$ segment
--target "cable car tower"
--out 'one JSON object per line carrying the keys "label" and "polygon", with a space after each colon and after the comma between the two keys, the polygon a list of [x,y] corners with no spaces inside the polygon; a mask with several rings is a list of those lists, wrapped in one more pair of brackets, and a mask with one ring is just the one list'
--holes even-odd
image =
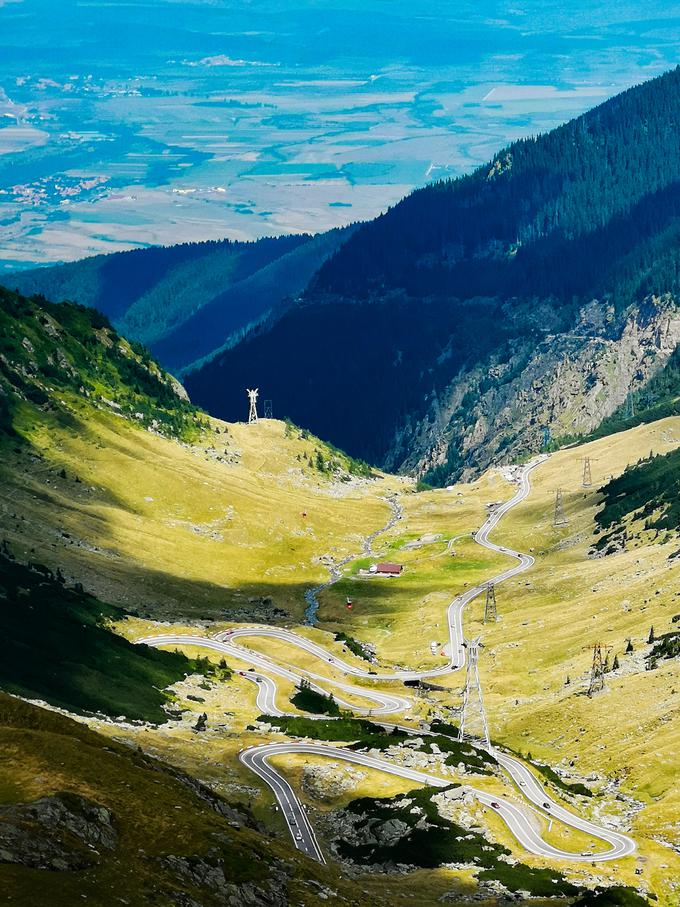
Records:
{"label": "cable car tower", "polygon": [[588,457],[584,457],[582,460],[583,466],[582,487],[587,488],[592,486],[592,473],[591,466],[592,462],[595,462],[596,458]]}
{"label": "cable car tower", "polygon": [[[593,695],[603,690],[605,686],[605,675],[609,669],[609,654],[613,646],[596,643],[592,646],[593,660],[591,669],[589,686],[587,694],[591,699]],[[583,647],[589,651],[591,647]]]}
{"label": "cable car tower", "polygon": [[247,389],[247,393],[250,405],[249,408],[249,412],[248,423],[250,424],[258,422],[257,406],[257,400],[259,392],[258,388],[254,389]]}

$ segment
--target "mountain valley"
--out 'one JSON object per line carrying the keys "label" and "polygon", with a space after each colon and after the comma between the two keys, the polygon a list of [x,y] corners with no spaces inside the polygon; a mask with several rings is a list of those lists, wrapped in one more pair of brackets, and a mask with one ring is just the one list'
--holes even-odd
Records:
{"label": "mountain valley", "polygon": [[[390,858],[377,869],[307,869],[309,858],[287,856],[284,827],[268,790],[237,759],[240,750],[282,738],[265,719],[247,669],[254,664],[289,665],[318,684],[318,659],[271,637],[248,635],[247,627],[296,627],[304,618],[305,590],[318,585],[318,623],[296,631],[331,655],[319,683],[347,703],[343,710],[365,715],[365,695],[394,697],[400,687],[410,698],[405,724],[414,737],[385,734],[377,724],[363,746],[398,765],[422,764],[451,780],[501,797],[514,796],[506,775],[479,769],[470,749],[450,763],[435,754],[453,748],[446,735],[418,756],[418,733],[459,722],[460,676],[446,672],[418,690],[371,677],[346,690],[336,657],[369,672],[438,670],[445,641],[442,618],[452,597],[505,569],[506,553],[482,549],[474,538],[493,502],[510,500],[514,474],[494,467],[473,483],[417,492],[414,481],[372,471],[290,424],[265,419],[254,425],[222,423],[191,408],[167,378],[90,310],[46,305],[7,293],[3,299],[4,337],[23,338],[4,347],[2,382],[6,414],[3,447],[5,601],[52,602],[50,640],[65,642],[43,656],[72,688],[93,690],[94,676],[68,656],[70,612],[84,585],[95,629],[123,642],[172,635],[165,675],[134,674],[137,700],[166,686],[164,712],[140,719],[115,683],[116,657],[108,654],[98,663],[111,705],[67,698],[40,678],[40,661],[5,662],[2,686],[49,707],[74,712],[101,738],[87,738],[94,749],[128,744],[204,783],[230,806],[191,802],[201,829],[225,815],[248,834],[225,827],[219,857],[199,830],[192,849],[163,851],[176,904],[184,885],[193,885],[200,903],[226,903],[228,886],[261,885],[246,874],[204,891],[200,864],[182,862],[208,859],[213,880],[239,848],[241,867],[262,859],[262,845],[275,850],[277,896],[265,887],[247,896],[258,903],[313,903],[319,891],[334,890],[339,903],[406,903],[417,892],[464,902],[478,892],[531,891],[537,905],[547,885],[559,885],[568,901],[592,886],[650,893],[672,905],[676,860],[672,847],[679,790],[674,771],[677,652],[672,648],[678,520],[652,526],[650,516],[669,512],[658,476],[680,448],[680,418],[672,416],[555,453],[535,470],[529,495],[494,533],[499,544],[535,552],[531,573],[498,586],[499,622],[485,625],[479,599],[465,609],[466,636],[481,632],[486,642],[480,665],[493,740],[541,775],[548,794],[572,810],[633,834],[636,856],[590,868],[526,853],[493,810],[467,799],[429,819],[489,838],[436,872],[425,867],[394,875]],[[275,760],[304,798],[323,848],[332,846],[323,817],[354,807],[356,798],[412,796],[413,783],[365,767],[340,774],[326,758],[290,755]],[[82,786],[83,769],[68,761],[71,780],[48,772],[37,787],[15,776],[11,758],[12,802],[25,804],[71,791],[119,815],[122,808],[107,785]],[[43,890],[46,853],[70,866],[66,840],[46,844],[34,863],[13,866],[11,879],[24,904],[36,903],[32,885]],[[3,726],[16,746],[29,746],[32,723],[67,720],[8,698]],[[601,694],[585,696],[595,638],[611,648],[618,661]],[[598,844],[585,833],[540,823],[552,847],[597,852]],[[245,628],[248,641],[243,651],[212,651],[199,641]],[[400,561],[404,576],[386,581],[363,576],[368,563],[381,557]],[[304,717],[294,703],[296,681],[277,680],[276,707]],[[109,858],[78,871],[79,892],[87,878],[102,892],[101,872],[116,873]],[[638,488],[633,512],[617,507],[617,481]],[[566,527],[553,527],[554,487],[563,487]],[[306,738],[317,731],[304,723],[287,729],[282,740]],[[102,375],[101,357],[116,345],[120,364]],[[358,730],[342,735],[330,721],[320,739],[351,741]],[[607,551],[597,549],[603,533],[625,535]],[[592,486],[582,487],[583,457],[592,461]],[[82,732],[66,723],[57,731],[66,743]],[[24,628],[7,624],[4,631],[19,645]],[[142,878],[156,858],[144,848]],[[122,848],[131,845],[130,833],[117,824]],[[365,661],[366,642],[376,647],[373,667]],[[150,820],[140,801],[125,808]],[[383,806],[364,803],[369,815],[382,816]],[[508,857],[481,858],[498,846]],[[25,579],[9,580],[11,570],[27,571]],[[331,567],[338,581],[323,589]],[[129,903],[144,903],[142,886]],[[265,828],[277,843],[261,844]],[[145,659],[157,650],[138,646]],[[566,729],[579,725],[578,740]]]}
{"label": "mountain valley", "polygon": [[[680,902],[680,257],[680,67],[636,85],[552,131],[512,141],[467,175],[424,184],[375,218],[320,232],[154,246],[6,273],[0,291],[0,633],[0,904],[113,907],[341,907],[470,907],[676,907]],[[271,64],[221,55],[194,64],[240,69]],[[299,83],[305,99],[321,94],[318,84]],[[319,150],[300,145],[311,167]]]}

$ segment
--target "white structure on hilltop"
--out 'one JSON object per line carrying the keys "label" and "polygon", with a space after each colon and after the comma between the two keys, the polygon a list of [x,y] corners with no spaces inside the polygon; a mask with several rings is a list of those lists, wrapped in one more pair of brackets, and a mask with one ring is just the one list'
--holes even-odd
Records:
{"label": "white structure on hilltop", "polygon": [[248,422],[249,424],[258,422],[257,405],[257,401],[259,390],[258,388],[254,389],[247,389],[247,394],[250,402]]}

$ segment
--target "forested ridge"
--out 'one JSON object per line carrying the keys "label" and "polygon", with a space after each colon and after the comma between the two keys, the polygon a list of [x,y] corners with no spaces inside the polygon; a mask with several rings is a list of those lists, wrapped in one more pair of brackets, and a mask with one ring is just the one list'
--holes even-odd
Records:
{"label": "forested ridge", "polygon": [[189,402],[179,383],[160,369],[144,347],[127,341],[114,330],[106,317],[94,309],[72,304],[53,304],[40,297],[28,298],[0,287],[0,440],[15,433],[15,419],[27,419],[35,408],[53,413],[56,418],[69,422],[73,406],[86,400],[93,405],[106,408],[154,430],[172,437],[192,438],[202,430],[206,418]]}
{"label": "forested ridge", "polygon": [[610,481],[603,489],[604,505],[596,517],[597,524],[604,529],[609,529],[631,515],[638,519],[645,519],[645,529],[662,530],[680,530],[680,450],[674,450],[667,454],[651,456],[631,466],[620,476]]}
{"label": "forested ridge", "polygon": [[[321,269],[310,292],[367,295],[391,286],[426,295],[433,293],[462,296],[528,293],[569,296],[602,284],[599,270],[613,252],[619,259],[645,239],[671,226],[679,211],[680,68],[625,92],[546,135],[517,141],[467,177],[439,182],[416,191],[382,216],[361,227]],[[556,257],[559,252],[572,253],[562,263]]]}
{"label": "forested ridge", "polygon": [[147,346],[165,367],[177,372],[191,364],[210,356],[230,339],[303,291],[316,271],[351,231],[338,229],[313,237],[308,234],[267,237],[248,242],[225,240],[138,249],[93,257],[61,265],[35,269],[10,275],[5,279],[9,286],[27,295],[40,294],[56,302],[66,300],[93,307],[105,314],[122,334]]}
{"label": "forested ridge", "polygon": [[[579,336],[595,332],[608,342],[618,342],[626,317],[647,299],[678,294],[680,284],[680,70],[675,70],[622,94],[549,134],[513,143],[472,174],[420,188],[379,218],[358,228],[318,272],[300,304],[255,331],[204,368],[188,376],[187,388],[200,404],[224,417],[239,418],[243,385],[253,382],[276,400],[276,410],[363,458],[395,469],[403,465],[419,435],[436,435],[441,466],[428,471],[443,483],[474,464],[474,455],[458,455],[456,439],[472,432],[479,417],[462,389],[471,373],[480,373],[485,388],[503,386],[516,379],[545,336]],[[580,312],[595,299],[599,312],[597,327],[579,325]]]}

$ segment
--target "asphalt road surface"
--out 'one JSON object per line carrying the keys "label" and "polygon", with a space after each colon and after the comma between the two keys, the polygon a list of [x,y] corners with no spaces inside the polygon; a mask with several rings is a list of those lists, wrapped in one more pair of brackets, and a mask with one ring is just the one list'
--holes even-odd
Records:
{"label": "asphalt road surface", "polygon": [[[314,681],[321,680],[333,686],[333,694],[337,703],[356,712],[361,712],[372,715],[385,715],[402,713],[411,707],[411,700],[405,697],[343,684],[313,673],[302,674],[278,664],[268,657],[219,638],[174,634],[168,634],[142,638],[136,642],[154,646],[191,646],[210,649],[237,659],[257,668],[269,675],[273,674],[291,681],[297,686],[304,679],[314,678],[310,683],[311,688],[323,694],[330,692]],[[357,697],[367,699],[372,704],[367,708],[362,708],[336,694],[338,689]]]}
{"label": "asphalt road surface", "polygon": [[[243,750],[239,756],[241,762],[258,775],[273,791],[297,848],[318,861],[325,862],[310,822],[295,793],[283,777],[268,761],[273,757],[288,754],[322,756],[377,770],[421,784],[441,788],[450,786],[452,782],[431,774],[394,764],[386,760],[344,748],[321,743],[291,743],[264,744]],[[508,769],[515,780],[524,784],[520,789],[527,797],[540,805],[543,812],[608,844],[608,850],[586,856],[562,850],[542,840],[531,811],[506,798],[467,787],[482,804],[497,813],[520,844],[530,853],[554,859],[600,862],[621,858],[635,852],[635,843],[626,836],[581,819],[551,800],[530,771],[521,763],[494,751],[493,755]]]}

